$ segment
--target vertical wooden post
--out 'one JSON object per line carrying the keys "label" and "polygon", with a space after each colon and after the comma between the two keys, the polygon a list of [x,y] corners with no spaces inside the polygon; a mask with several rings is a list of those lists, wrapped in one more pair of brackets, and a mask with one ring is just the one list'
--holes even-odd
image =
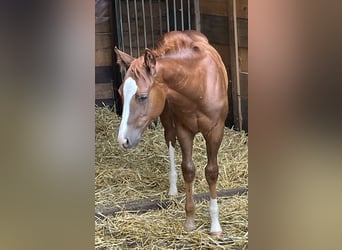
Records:
{"label": "vertical wooden post", "polygon": [[[117,60],[116,55],[114,51],[114,46],[116,46],[119,44],[118,37],[118,33],[117,24],[118,20],[117,20],[116,16],[112,15],[112,55],[113,61],[112,59],[113,77],[113,82],[112,80],[113,88],[113,93],[114,105],[116,114],[121,116],[122,112],[122,103],[121,98],[118,92],[118,90],[121,84],[122,79],[121,78],[121,74],[119,68],[119,67],[116,62]],[[118,1],[116,1],[112,3],[112,13],[116,13],[115,11],[119,6]]]}
{"label": "vertical wooden post", "polygon": [[197,31],[201,31],[200,13],[200,5],[199,0],[194,0],[194,5],[195,21],[195,26]]}
{"label": "vertical wooden post", "polygon": [[234,121],[235,127],[242,131],[242,121],[241,104],[240,89],[239,68],[238,57],[239,59],[238,50],[237,25],[236,10],[236,0],[229,0],[229,38],[231,62],[231,70],[232,92],[233,103],[234,117]]}

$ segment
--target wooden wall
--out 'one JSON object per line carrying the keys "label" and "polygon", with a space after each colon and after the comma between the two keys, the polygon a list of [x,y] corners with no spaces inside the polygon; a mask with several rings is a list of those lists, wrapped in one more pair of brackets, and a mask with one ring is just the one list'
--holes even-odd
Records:
{"label": "wooden wall", "polygon": [[97,4],[102,4],[100,13],[101,17],[96,17],[97,21],[95,25],[95,37],[96,41],[95,42],[96,49],[95,56],[95,100],[96,104],[101,105],[104,103],[107,105],[113,105],[113,66],[112,68],[113,60],[113,43],[112,14],[112,1],[104,0],[100,0]]}
{"label": "wooden wall", "polygon": [[[229,115],[226,124],[230,127],[234,125],[235,128],[239,128],[240,119],[239,121],[238,103],[241,99],[242,127],[246,132],[248,129],[248,0],[236,0],[237,31],[238,45],[238,55],[235,55],[234,44],[233,15],[232,0],[210,0],[212,1],[199,0],[200,22],[200,30],[208,37],[209,41],[219,52],[227,68],[230,81],[229,88]],[[236,77],[235,68],[235,56],[238,56],[239,65],[239,73]],[[240,98],[238,98],[237,87],[237,76],[240,81]]]}

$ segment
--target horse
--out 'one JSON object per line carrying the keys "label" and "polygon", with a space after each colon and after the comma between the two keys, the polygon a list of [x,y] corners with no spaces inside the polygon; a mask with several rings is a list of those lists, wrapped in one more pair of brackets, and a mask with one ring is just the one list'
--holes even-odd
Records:
{"label": "horse", "polygon": [[131,148],[137,146],[145,129],[155,119],[159,117],[164,130],[164,136],[169,152],[171,167],[169,173],[170,188],[168,195],[173,196],[177,195],[177,175],[174,158],[176,139],[180,145],[182,156],[181,168],[185,185],[185,191],[186,195],[185,206],[186,217],[184,227],[185,231],[192,231],[196,228],[194,220],[195,216],[195,206],[193,198],[193,187],[196,170],[192,159],[193,141],[196,134],[201,132],[206,142],[207,164],[204,171],[210,194],[209,209],[211,220],[210,235],[221,236],[222,230],[219,220],[219,211],[216,192],[218,173],[217,154],[223,138],[225,122],[228,112],[228,77],[225,67],[219,54],[209,43],[205,35],[196,31],[172,31],[163,35],[158,41],[155,49],[146,48],[142,56],[135,58],[114,47],[120,69],[125,70],[126,74],[118,91],[123,101],[123,111],[117,139],[120,145],[125,148]]}

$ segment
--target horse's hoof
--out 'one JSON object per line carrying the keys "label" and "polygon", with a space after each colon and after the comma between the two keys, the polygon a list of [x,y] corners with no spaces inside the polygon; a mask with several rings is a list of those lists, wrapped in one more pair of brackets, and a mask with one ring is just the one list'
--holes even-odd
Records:
{"label": "horse's hoof", "polygon": [[190,232],[195,230],[196,229],[195,224],[193,220],[187,220],[184,226],[185,231]]}
{"label": "horse's hoof", "polygon": [[169,194],[168,196],[170,200],[176,200],[177,199],[177,195],[178,194],[174,195]]}
{"label": "horse's hoof", "polygon": [[190,225],[186,225],[185,224],[184,229],[186,232],[191,232],[195,230],[197,228],[193,225],[189,226]]}
{"label": "horse's hoof", "polygon": [[170,188],[168,194],[169,197],[172,198],[176,197],[178,195],[178,191],[177,188]]}
{"label": "horse's hoof", "polygon": [[169,191],[168,196],[171,198],[176,197],[178,194],[178,192],[176,191]]}
{"label": "horse's hoof", "polygon": [[222,238],[222,231],[218,231],[220,232],[210,232],[210,235],[214,238]]}

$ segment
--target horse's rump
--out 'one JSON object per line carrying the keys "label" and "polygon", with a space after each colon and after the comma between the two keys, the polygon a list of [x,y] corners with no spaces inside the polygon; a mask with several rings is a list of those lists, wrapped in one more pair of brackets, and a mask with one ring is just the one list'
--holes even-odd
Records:
{"label": "horse's rump", "polygon": [[157,45],[155,51],[157,56],[162,56],[183,50],[184,49],[191,49],[197,46],[194,44],[197,42],[201,42],[209,45],[207,37],[201,33],[196,31],[190,30],[180,32],[182,31],[173,31],[165,34],[161,37],[157,43]]}

